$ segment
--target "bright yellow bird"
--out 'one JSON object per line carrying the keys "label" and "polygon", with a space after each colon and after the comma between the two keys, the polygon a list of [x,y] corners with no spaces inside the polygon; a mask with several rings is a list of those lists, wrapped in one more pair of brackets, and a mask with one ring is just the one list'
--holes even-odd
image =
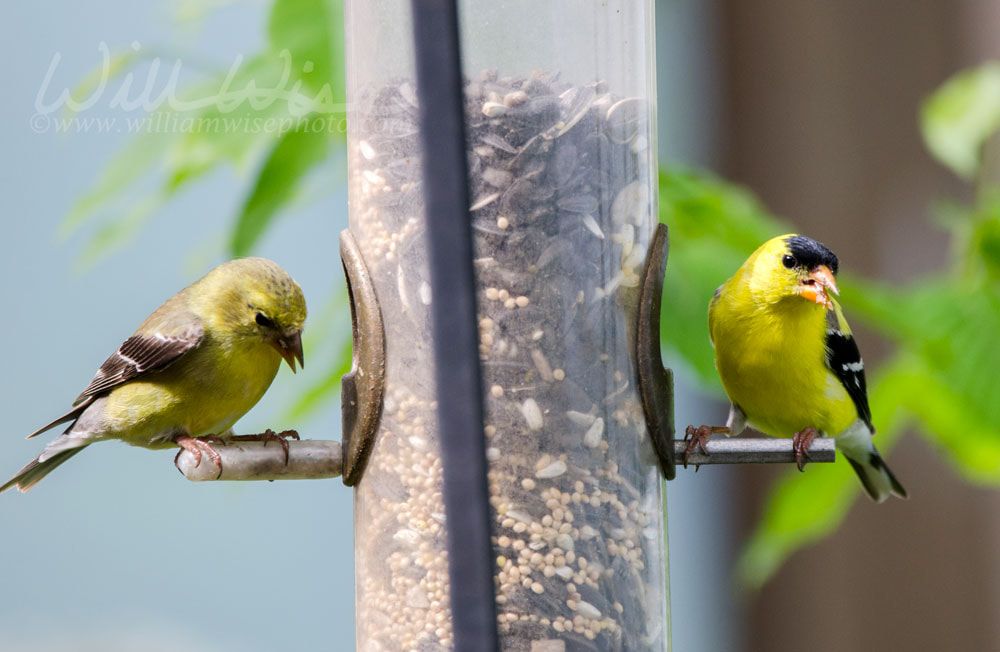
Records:
{"label": "bright yellow bird", "polygon": [[802,235],[784,235],[765,242],[715,294],[709,308],[709,331],[715,350],[716,366],[732,406],[726,427],[689,427],[687,455],[703,445],[712,433],[739,434],[748,426],[775,437],[792,437],[799,470],[803,469],[810,444],[816,436],[835,436],[837,447],[852,465],[870,497],[880,503],[891,495],[903,498],[908,496],[872,443],[874,432],[868,401],[863,363],[856,343],[840,307],[832,295],[840,294],[833,276],[838,272],[838,258],[823,244]]}
{"label": "bright yellow bird", "polygon": [[[220,264],[201,279],[171,297],[150,316],[101,367],[69,412],[31,434],[29,438],[65,422],[72,424],[37,457],[0,488],[0,493],[14,486],[24,493],[57,467],[92,443],[114,438],[136,446],[157,449],[179,446],[192,452],[199,461],[204,451],[222,471],[220,459],[209,443],[231,438],[231,426],[262,398],[276,374],[283,358],[295,372],[295,362],[303,363],[301,334],[307,314],[304,296],[298,284],[276,263],[262,258],[247,258]],[[278,440],[287,448],[284,440],[270,432],[242,437]],[[281,435],[297,438],[292,430]]]}

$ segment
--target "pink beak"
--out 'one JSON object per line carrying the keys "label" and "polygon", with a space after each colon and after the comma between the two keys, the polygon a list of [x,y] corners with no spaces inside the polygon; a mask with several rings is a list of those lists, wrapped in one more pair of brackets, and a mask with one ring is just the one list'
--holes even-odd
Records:
{"label": "pink beak", "polygon": [[800,296],[832,310],[833,304],[827,293],[829,291],[836,295],[840,294],[832,272],[827,266],[821,265],[802,280],[798,288]]}

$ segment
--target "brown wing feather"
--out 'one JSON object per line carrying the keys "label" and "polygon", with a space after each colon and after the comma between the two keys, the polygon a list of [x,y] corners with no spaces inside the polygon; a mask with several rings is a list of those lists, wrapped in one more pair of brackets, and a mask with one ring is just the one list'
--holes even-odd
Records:
{"label": "brown wing feather", "polygon": [[186,352],[200,344],[203,330],[196,321],[195,325],[178,335],[165,335],[161,333],[155,333],[151,335],[133,335],[124,342],[115,353],[104,362],[88,386],[73,403],[73,409],[30,434],[27,438],[32,438],[58,425],[78,419],[84,410],[100,395],[122,384],[146,374],[164,369]]}
{"label": "brown wing feather", "polygon": [[76,400],[75,404],[108,391],[115,387],[148,373],[163,370],[185,353],[198,346],[203,335],[203,329],[197,320],[193,319],[191,324],[183,331],[177,334],[168,335],[158,332],[148,335],[133,335],[124,342],[115,353],[104,362],[88,386]]}
{"label": "brown wing feather", "polygon": [[185,353],[200,345],[204,332],[200,319],[193,313],[185,309],[187,291],[183,290],[166,302],[145,320],[135,334],[127,339],[102,365],[90,383],[75,401],[71,410],[31,434],[30,438],[66,422],[75,422],[95,400],[117,386],[148,374],[165,369]]}

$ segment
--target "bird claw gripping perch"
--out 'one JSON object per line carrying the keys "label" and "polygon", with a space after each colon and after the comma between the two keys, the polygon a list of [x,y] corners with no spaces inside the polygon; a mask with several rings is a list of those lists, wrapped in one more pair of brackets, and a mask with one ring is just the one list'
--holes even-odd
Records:
{"label": "bird claw gripping perch", "polygon": [[222,476],[222,463],[220,454],[212,448],[211,443],[225,445],[225,441],[220,437],[213,434],[211,434],[196,438],[185,435],[177,435],[173,440],[180,448],[174,460],[175,467],[182,473],[183,472],[178,463],[181,455],[185,450],[193,455],[195,459],[195,467],[199,466],[201,462],[203,452],[208,455],[218,469],[218,477]]}
{"label": "bird claw gripping perch", "polygon": [[[687,444],[684,451],[683,460],[683,465],[686,470],[691,454],[699,450],[705,455],[708,454],[706,446],[711,434],[710,426],[703,426],[698,427],[690,426],[686,428],[684,440]],[[695,464],[695,471],[697,472],[701,465]]]}
{"label": "bird claw gripping perch", "polygon": [[278,433],[269,428],[263,433],[244,435],[234,435],[230,437],[231,441],[261,441],[265,447],[269,441],[277,441],[281,446],[284,453],[284,460],[286,467],[289,461],[289,448],[288,439],[301,440],[296,430],[285,430]]}
{"label": "bird claw gripping perch", "polygon": [[792,441],[796,465],[800,472],[804,471],[806,462],[811,460],[809,449],[813,441],[819,434],[816,429],[810,427],[794,434]]}
{"label": "bird claw gripping perch", "polygon": [[[683,465],[686,469],[691,455],[699,451],[702,455],[709,456],[707,446],[712,434],[729,434],[731,431],[729,427],[723,426],[713,426],[703,425],[698,427],[690,426],[686,427],[685,436],[683,441],[687,443],[683,456]],[[695,464],[695,471],[697,472],[701,464]]]}

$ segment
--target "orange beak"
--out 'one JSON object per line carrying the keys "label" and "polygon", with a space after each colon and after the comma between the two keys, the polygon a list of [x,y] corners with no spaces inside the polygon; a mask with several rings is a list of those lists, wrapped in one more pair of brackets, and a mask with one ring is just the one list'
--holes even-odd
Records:
{"label": "orange beak", "polygon": [[277,338],[270,343],[286,362],[295,374],[296,368],[295,362],[298,361],[300,367],[304,368],[304,361],[301,337],[300,331],[295,333]]}
{"label": "orange beak", "polygon": [[827,266],[821,265],[800,281],[797,292],[804,298],[829,309],[833,309],[833,304],[827,293],[829,291],[835,295],[839,295],[839,289],[836,284],[833,274]]}

